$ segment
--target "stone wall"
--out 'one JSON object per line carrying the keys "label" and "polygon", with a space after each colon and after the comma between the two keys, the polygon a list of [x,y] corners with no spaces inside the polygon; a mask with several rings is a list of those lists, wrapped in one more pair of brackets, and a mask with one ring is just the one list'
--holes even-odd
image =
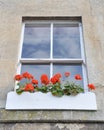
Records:
{"label": "stone wall", "polygon": [[79,123],[75,124],[77,123],[26,123],[28,124],[24,123],[17,123],[13,124],[15,123],[11,123],[9,124],[1,124],[0,126],[0,130],[25,130],[23,129],[28,130],[104,130],[104,124],[98,124],[100,123],[95,124],[89,123],[81,123],[83,124]]}
{"label": "stone wall", "polygon": [[[40,121],[47,122],[104,122],[104,104],[103,100],[104,90],[104,0],[47,0],[0,0],[0,122],[8,123],[12,122],[9,124],[0,124],[0,130],[6,129],[10,129],[14,130],[19,129],[38,129],[49,130],[47,129],[54,130],[81,130],[85,129],[85,130],[94,128],[94,130],[103,130],[103,124],[75,124],[52,124],[48,123],[44,124],[32,124],[18,123],[21,122],[42,122]],[[83,29],[84,41],[85,45],[86,57],[87,67],[89,82],[93,83],[97,86],[95,92],[96,94],[98,110],[96,111],[5,111],[5,107],[6,97],[8,92],[14,90],[14,83],[13,78],[16,72],[18,57],[20,45],[21,34],[22,22],[22,17],[29,17],[27,16],[36,17],[53,17],[58,16],[63,17],[80,16],[82,17]],[[19,122],[16,124],[11,124],[13,122]]]}

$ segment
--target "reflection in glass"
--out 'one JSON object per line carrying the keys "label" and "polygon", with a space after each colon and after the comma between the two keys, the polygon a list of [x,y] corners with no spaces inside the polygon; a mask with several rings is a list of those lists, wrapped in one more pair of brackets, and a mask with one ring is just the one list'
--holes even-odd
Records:
{"label": "reflection in glass", "polygon": [[61,79],[65,80],[64,72],[65,73],[66,72],[70,72],[69,80],[76,83],[81,85],[83,88],[83,77],[82,80],[78,80],[78,81],[74,79],[76,78],[74,78],[76,74],[80,74],[82,78],[83,74],[82,76],[82,65],[80,64],[54,64],[53,67],[53,74],[57,73],[61,73],[63,78]]}
{"label": "reflection in glass", "polygon": [[43,74],[47,74],[49,78],[50,74],[50,69],[49,71],[50,67],[49,64],[42,64],[44,65],[38,64],[22,64],[21,71],[21,73],[28,72],[34,76],[36,80],[37,79],[39,82],[39,86],[40,84],[40,76]]}
{"label": "reflection in glass", "polygon": [[22,54],[22,58],[49,58],[50,56],[50,29],[49,25],[35,24],[37,25],[26,25],[24,35],[23,47]]}
{"label": "reflection in glass", "polygon": [[77,24],[56,24],[54,25],[53,34],[53,57],[56,58],[80,58],[81,56],[80,40],[80,38],[79,25]]}

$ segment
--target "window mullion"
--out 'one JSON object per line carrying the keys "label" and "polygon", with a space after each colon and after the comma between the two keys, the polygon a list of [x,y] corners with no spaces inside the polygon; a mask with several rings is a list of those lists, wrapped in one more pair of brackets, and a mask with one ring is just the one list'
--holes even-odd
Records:
{"label": "window mullion", "polygon": [[50,67],[50,77],[52,77],[53,73],[53,65],[52,61],[53,57],[53,23],[51,23],[51,29],[50,42],[51,46],[50,44],[50,60],[51,58]]}
{"label": "window mullion", "polygon": [[53,75],[53,63],[50,63],[50,79]]}
{"label": "window mullion", "polygon": [[50,45],[51,43],[50,48],[50,58],[53,59],[53,23],[51,23],[51,30],[50,41]]}

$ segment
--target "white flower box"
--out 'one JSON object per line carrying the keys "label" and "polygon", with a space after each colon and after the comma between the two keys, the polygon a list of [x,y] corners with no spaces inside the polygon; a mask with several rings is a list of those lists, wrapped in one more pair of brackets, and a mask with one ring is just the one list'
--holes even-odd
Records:
{"label": "white flower box", "polygon": [[13,92],[9,92],[7,96],[6,108],[4,109],[11,110],[97,110],[96,99],[96,98],[95,94],[91,92],[81,93],[75,96],[65,96],[65,95],[62,97],[56,97],[52,95],[50,94],[52,93],[43,94],[45,93],[37,92],[34,93],[24,92],[20,95],[18,95],[14,90]]}

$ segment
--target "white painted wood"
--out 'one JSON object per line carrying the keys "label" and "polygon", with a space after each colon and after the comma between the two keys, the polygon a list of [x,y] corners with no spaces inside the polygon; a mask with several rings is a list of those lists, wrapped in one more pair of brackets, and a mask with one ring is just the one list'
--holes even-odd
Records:
{"label": "white painted wood", "polygon": [[83,43],[84,43],[83,35],[82,31],[83,33],[82,28],[82,23],[79,23],[79,28],[80,36],[80,40],[81,54],[81,58],[83,59],[82,68],[83,78],[84,76],[83,80],[84,84],[84,89],[86,93],[88,90],[87,84],[88,84],[87,70],[85,69],[87,69],[86,65],[85,52],[85,48]]}
{"label": "white painted wood", "polygon": [[76,96],[71,96],[55,97],[50,94],[52,93],[43,94],[45,93],[37,92],[33,93],[25,92],[20,95],[19,95],[14,91],[10,92],[9,92],[7,96],[6,108],[4,109],[11,110],[39,110],[40,109],[45,110],[55,110],[53,109],[60,110],[97,110],[96,99],[96,98],[95,94],[91,92],[81,93]]}
{"label": "white painted wood", "polygon": [[53,58],[55,59],[50,59],[36,58],[38,59],[30,58],[21,58],[20,62],[23,63],[51,63],[49,62],[56,63],[83,63],[83,59],[69,59],[71,58],[68,59],[64,59],[66,58],[62,59]]}
{"label": "white painted wood", "polygon": [[[53,57],[53,23],[51,23],[51,28],[50,41],[51,42],[50,45],[50,58],[52,61]],[[50,62],[50,79],[52,77],[53,73],[53,64],[54,63]]]}

